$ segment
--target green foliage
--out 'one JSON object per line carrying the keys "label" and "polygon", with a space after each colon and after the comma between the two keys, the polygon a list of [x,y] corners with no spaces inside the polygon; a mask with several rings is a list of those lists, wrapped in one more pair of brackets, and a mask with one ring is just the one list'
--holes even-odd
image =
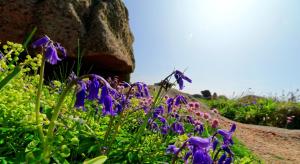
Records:
{"label": "green foliage", "polygon": [[[37,122],[43,126],[42,133],[46,135],[51,120],[55,115],[54,109],[62,93],[62,89],[66,88],[66,84],[58,81],[52,81],[50,86],[43,86],[41,91],[40,114],[36,115],[35,107],[35,101],[39,84],[40,76],[36,74],[42,62],[42,56],[38,55],[34,57],[27,55],[23,61],[18,63],[16,57],[23,50],[21,45],[8,42],[7,46],[3,47],[6,61],[2,60],[0,77],[4,77],[18,64],[22,65],[22,69],[0,92],[0,163],[7,163],[102,163],[106,162],[111,163],[162,163],[171,161],[172,156],[165,153],[166,149],[170,143],[179,146],[188,138],[187,134],[179,135],[172,132],[165,136],[159,133],[148,130],[148,128],[142,129],[140,142],[136,142],[137,139],[135,134],[139,131],[142,121],[148,118],[143,110],[136,110],[140,101],[137,99],[131,99],[130,108],[124,111],[122,117],[101,116],[101,111],[103,107],[96,100],[92,101],[86,100],[85,107],[86,111],[74,108],[74,91],[75,87],[71,87],[71,92],[67,94],[55,123],[55,132],[53,138],[46,140],[47,148],[51,148],[50,159],[44,158],[43,139],[39,136]],[[256,159],[247,149],[240,144],[236,144],[233,151],[236,155],[236,161],[243,163]],[[206,132],[202,136],[203,138],[215,133],[216,129],[209,128],[207,121],[205,125]],[[186,133],[193,133],[193,127],[186,123],[184,126]],[[178,110],[182,114],[189,114],[184,110]],[[122,126],[110,126],[110,122],[114,125],[119,124]],[[168,122],[171,123],[176,120],[171,118]],[[106,133],[109,129],[112,133]],[[14,66],[10,67],[11,62]],[[36,121],[36,117],[40,121]]]}
{"label": "green foliage", "polygon": [[[280,101],[275,100],[271,98],[255,97],[247,96],[240,99],[222,99],[206,100],[202,100],[212,108],[217,108],[221,114],[221,115],[233,120],[245,123],[260,125],[274,126],[278,127],[282,127],[294,129],[300,129],[300,103],[296,102]],[[287,117],[294,116],[293,121],[290,123],[287,122]]]}

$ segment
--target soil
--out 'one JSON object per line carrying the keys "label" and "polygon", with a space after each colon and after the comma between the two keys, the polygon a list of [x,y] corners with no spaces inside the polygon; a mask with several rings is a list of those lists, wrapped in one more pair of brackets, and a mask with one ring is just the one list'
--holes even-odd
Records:
{"label": "soil", "polygon": [[237,128],[234,135],[255,154],[267,164],[284,164],[288,163],[295,164],[300,164],[300,130],[291,130],[280,128],[254,125],[239,123],[230,120],[219,116],[220,124],[224,126],[228,129],[232,123],[237,123]]}

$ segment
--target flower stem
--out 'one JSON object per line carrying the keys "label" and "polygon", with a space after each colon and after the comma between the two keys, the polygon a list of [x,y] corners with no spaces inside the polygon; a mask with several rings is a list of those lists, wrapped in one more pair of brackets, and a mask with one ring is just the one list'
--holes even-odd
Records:
{"label": "flower stem", "polygon": [[44,148],[44,158],[49,158],[50,152],[51,152],[51,148],[48,146],[51,145],[52,140],[53,136],[54,126],[55,128],[55,123],[58,117],[60,110],[65,99],[68,93],[76,83],[76,80],[73,80],[63,91],[54,109],[48,129],[47,133],[46,144]]}
{"label": "flower stem", "polygon": [[45,59],[44,55],[41,56],[43,56],[41,65],[40,70],[40,77],[38,86],[38,90],[37,94],[35,107],[36,119],[36,123],[38,130],[39,137],[41,141],[43,147],[45,146],[44,144],[45,140],[44,139],[44,135],[43,131],[42,126],[39,120],[40,116],[40,100],[42,91],[44,75],[45,63]]}
{"label": "flower stem", "polygon": [[141,136],[142,136],[145,129],[148,123],[148,119],[150,118],[153,113],[153,110],[156,106],[161,94],[162,90],[164,87],[164,83],[168,83],[170,79],[170,77],[175,73],[173,72],[169,75],[163,80],[158,92],[156,96],[155,97],[154,102],[153,102],[151,107],[144,120],[143,119],[143,123],[138,130],[136,137],[135,137],[138,144],[140,142]]}

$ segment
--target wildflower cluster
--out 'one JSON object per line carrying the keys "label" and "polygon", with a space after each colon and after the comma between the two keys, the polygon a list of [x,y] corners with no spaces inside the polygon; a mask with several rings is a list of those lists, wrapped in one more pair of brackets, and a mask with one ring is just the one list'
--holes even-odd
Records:
{"label": "wildflower cluster", "polygon": [[[25,126],[34,126],[33,130],[39,134],[31,138],[37,137],[26,146],[25,159],[27,163],[66,163],[73,160],[84,161],[88,158],[93,157],[110,160],[109,163],[143,163],[146,154],[151,157],[154,152],[148,152],[134,157],[134,153],[143,153],[144,149],[148,151],[155,147],[155,156],[163,156],[161,160],[175,162],[179,158],[186,163],[190,162],[195,163],[232,163],[234,155],[230,148],[233,144],[232,136],[236,128],[234,123],[229,130],[219,129],[219,120],[214,118],[214,114],[204,111],[201,104],[195,101],[191,101],[182,95],[168,96],[167,92],[170,87],[172,77],[176,78],[173,82],[178,84],[180,90],[184,88],[184,81],[191,83],[191,79],[182,72],[175,70],[162,81],[159,89],[155,96],[151,96],[148,86],[144,82],[128,83],[120,80],[116,77],[107,79],[95,74],[90,74],[77,77],[74,73],[69,76],[65,85],[53,80],[49,87],[43,87],[43,75],[46,61],[53,65],[62,60],[58,54],[66,57],[66,50],[58,43],[51,40],[47,35],[33,43],[33,48],[41,48],[42,53],[35,58],[27,56],[25,62],[35,70],[39,67],[40,73],[37,92],[34,88],[32,94],[36,94],[36,102],[30,107],[28,116],[23,117],[31,120]],[[42,100],[50,94],[54,94],[58,97],[50,96],[55,105],[45,105],[49,100]],[[69,95],[73,90],[75,101]],[[45,88],[54,90],[44,93]],[[71,101],[70,110],[65,110]],[[166,89],[166,94],[162,93],[162,89]],[[217,114],[217,109],[211,112]],[[217,137],[222,137],[222,143]],[[35,112],[31,111],[34,106]],[[146,144],[151,145],[145,148]],[[23,86],[23,90],[28,88]]]}

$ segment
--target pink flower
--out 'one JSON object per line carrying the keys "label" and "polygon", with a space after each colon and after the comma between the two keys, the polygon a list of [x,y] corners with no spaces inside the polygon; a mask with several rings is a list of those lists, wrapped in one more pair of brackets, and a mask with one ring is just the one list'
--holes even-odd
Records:
{"label": "pink flower", "polygon": [[219,123],[218,119],[213,119],[213,120],[211,124],[211,125],[213,128],[217,128],[219,124]]}
{"label": "pink flower", "polygon": [[210,119],[210,114],[208,113],[204,113],[204,117],[203,115],[204,119],[208,119],[206,120]]}
{"label": "pink flower", "polygon": [[194,105],[196,109],[199,109],[200,107],[200,103],[199,102],[195,102]]}
{"label": "pink flower", "polygon": [[219,113],[217,109],[215,107],[214,109],[213,107],[212,112],[218,114]]}

